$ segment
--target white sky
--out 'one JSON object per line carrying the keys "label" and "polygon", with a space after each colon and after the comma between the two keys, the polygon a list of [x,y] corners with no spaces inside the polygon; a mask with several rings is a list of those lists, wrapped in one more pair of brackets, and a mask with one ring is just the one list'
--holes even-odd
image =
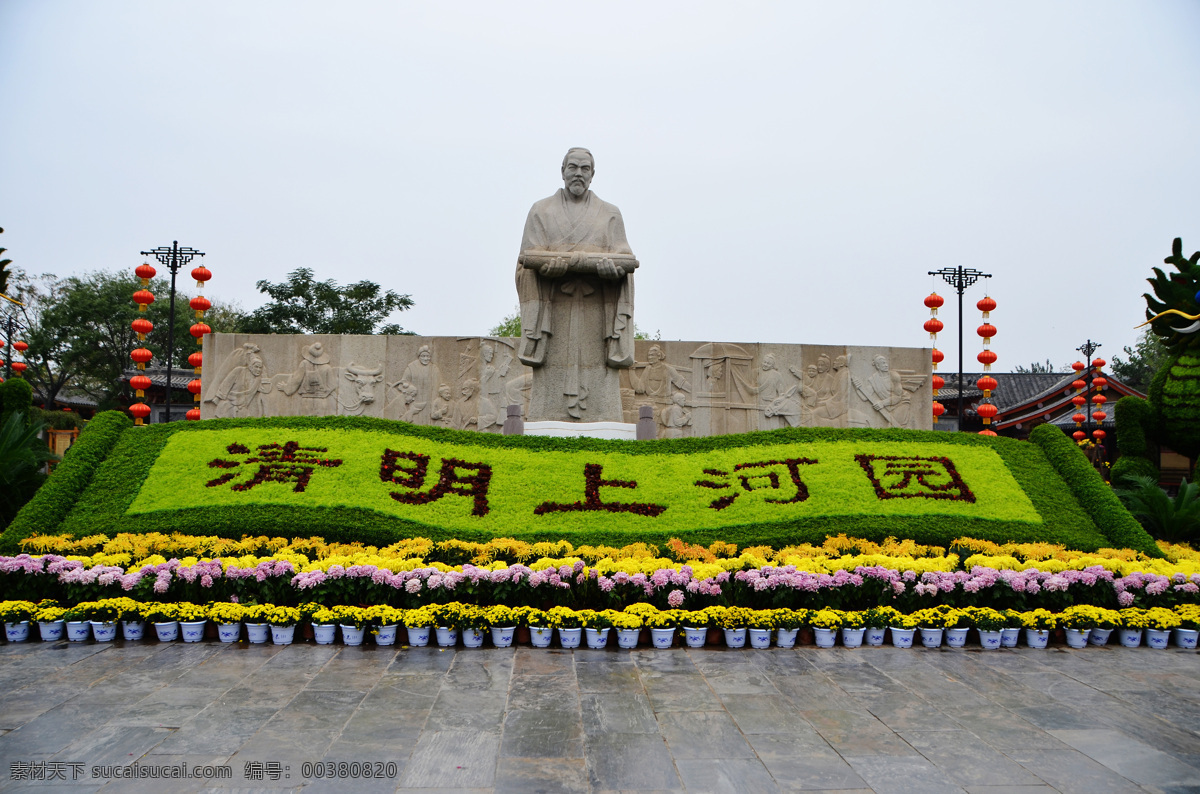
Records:
{"label": "white sky", "polygon": [[[172,2],[0,0],[0,243],[18,266],[33,274],[136,267],[141,250],[178,241],[207,252],[208,294],[253,308],[264,301],[253,285],[302,266],[343,283],[366,278],[413,297],[416,307],[398,318],[404,327],[428,335],[480,335],[516,306],[512,273],[528,206],[560,187],[559,163],[568,146],[585,145],[597,156],[596,194],[620,207],[638,258],[636,321],[667,339],[926,346],[928,270],[961,264],[991,273],[998,370],[1047,358],[1062,366],[1089,336],[1109,359],[1136,338],[1146,278],[1182,235],[1186,255],[1200,248],[1200,5],[1194,2],[820,3],[564,3]],[[978,285],[966,293],[967,370],[979,348]],[[956,314],[944,310],[940,348],[954,359]]]}

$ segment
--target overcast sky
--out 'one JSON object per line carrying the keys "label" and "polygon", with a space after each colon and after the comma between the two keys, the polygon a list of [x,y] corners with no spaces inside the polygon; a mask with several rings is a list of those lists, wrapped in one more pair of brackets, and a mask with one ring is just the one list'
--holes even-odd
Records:
{"label": "overcast sky", "polygon": [[[1046,359],[1067,364],[1088,337],[1110,358],[1136,339],[1147,278],[1181,235],[1187,255],[1200,247],[1200,2],[815,3],[574,3],[172,2],[1,0],[0,8],[0,241],[16,265],[35,275],[135,268],[139,251],[177,241],[208,253],[209,295],[253,308],[264,301],[254,284],[303,266],[343,283],[367,278],[413,298],[416,306],[397,318],[405,328],[427,335],[481,335],[516,306],[513,272],[523,223],[530,204],[562,187],[558,168],[566,148],[585,145],[596,155],[596,195],[619,206],[638,259],[636,317],[640,329],[682,340],[928,346],[923,298],[936,286],[926,271],[960,264],[990,273],[999,370]],[[966,292],[967,369],[977,368],[980,284]],[[955,313],[943,310],[942,351],[955,356]]]}

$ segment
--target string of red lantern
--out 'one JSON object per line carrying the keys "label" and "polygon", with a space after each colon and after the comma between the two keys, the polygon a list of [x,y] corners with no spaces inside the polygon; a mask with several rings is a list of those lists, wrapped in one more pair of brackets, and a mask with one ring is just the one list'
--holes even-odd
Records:
{"label": "string of red lantern", "polygon": [[1076,390],[1076,394],[1071,401],[1076,407],[1076,413],[1071,417],[1076,424],[1077,429],[1071,436],[1077,441],[1083,441],[1087,436],[1086,432],[1082,430],[1082,423],[1087,420],[1087,415],[1082,411],[1088,399],[1083,395],[1083,390],[1087,387],[1087,383],[1082,378],[1082,372],[1087,366],[1081,361],[1076,361],[1071,365],[1077,376],[1070,386]]}
{"label": "string of red lantern", "polygon": [[[936,371],[938,363],[944,359],[942,352],[936,348],[936,335],[944,328],[944,324],[936,317],[938,308],[944,304],[944,299],[935,292],[925,298],[924,303],[931,311],[931,318],[925,322],[924,329],[930,333],[930,337],[935,343],[932,352],[932,368]],[[931,381],[934,400],[932,406],[933,422],[937,423],[940,416],[944,414],[945,410],[944,406],[936,400],[940,389],[944,387],[944,380],[941,376],[934,374]]]}
{"label": "string of red lantern", "polygon": [[[1092,418],[1098,424],[1102,424],[1107,417],[1107,413],[1103,409],[1108,398],[1099,391],[1107,386],[1108,381],[1103,375],[1101,370],[1108,363],[1103,359],[1098,357],[1092,361],[1092,367],[1096,370],[1091,385],[1098,391],[1092,398],[1091,402],[1097,406],[1097,410],[1092,412]],[[1097,442],[1102,442],[1107,433],[1101,428],[1095,428],[1092,433]]]}
{"label": "string of red lantern", "polygon": [[[139,401],[130,406],[129,411],[135,418],[135,425],[140,426],[144,424],[144,419],[149,416],[151,409],[144,401],[145,392],[153,383],[144,373],[147,363],[152,361],[153,353],[147,347],[137,347],[131,353],[131,358],[136,364],[139,372],[130,379],[130,385]],[[156,269],[148,263],[144,263],[135,268],[135,275],[140,279],[142,288],[133,293],[133,301],[138,304],[139,313],[145,312],[150,304],[154,302],[155,297],[147,288],[151,280],[156,274]],[[139,342],[144,342],[147,336],[153,329],[153,324],[143,317],[138,317],[131,324],[132,329],[137,335]]]}
{"label": "string of red lantern", "polygon": [[[992,391],[998,387],[998,381],[988,373],[997,356],[989,348],[991,338],[996,335],[998,329],[988,321],[991,312],[995,310],[997,302],[987,295],[977,303],[977,308],[981,311],[984,322],[977,330],[977,334],[982,338],[983,348],[977,358],[984,366],[984,375],[976,381],[976,386],[981,389],[985,400],[990,399]],[[998,435],[987,426],[998,412],[997,406],[988,402],[982,402],[977,407],[976,412],[982,419],[985,429],[979,434],[991,436]]]}
{"label": "string of red lantern", "polygon": [[[185,414],[188,420],[195,421],[201,419],[201,412],[199,405],[201,398],[202,382],[201,378],[203,358],[202,349],[189,355],[188,361],[193,367],[196,377],[189,382],[187,388],[193,396],[194,406]],[[211,333],[211,327],[202,321],[204,314],[213,304],[201,294],[190,300],[189,306],[195,313],[196,322],[190,327],[190,333],[196,340],[197,345],[202,347],[204,335]],[[212,278],[211,271],[202,265],[191,270],[192,277],[196,280],[197,288],[202,290],[205,283]]]}

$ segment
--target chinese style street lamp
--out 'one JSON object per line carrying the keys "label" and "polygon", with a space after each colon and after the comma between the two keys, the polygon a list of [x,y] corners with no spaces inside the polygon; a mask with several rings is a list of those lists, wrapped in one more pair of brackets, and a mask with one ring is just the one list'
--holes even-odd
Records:
{"label": "chinese style street lamp", "polygon": [[[956,290],[958,297],[958,413],[959,428],[961,431],[964,414],[963,381],[963,309],[962,304],[964,291],[980,278],[990,278],[992,274],[987,274],[974,269],[959,266],[952,268],[945,268],[935,271],[928,271],[930,276],[940,276],[952,287]],[[935,349],[934,362],[941,361],[940,352]],[[937,322],[937,330],[941,331],[943,324],[935,319],[929,322]],[[995,361],[995,354],[986,350],[991,356],[991,361]]]}
{"label": "chinese style street lamp", "polygon": [[[189,247],[180,247],[176,240],[171,247],[163,247],[141,252],[143,256],[153,256],[164,266],[170,268],[171,278],[167,328],[168,332],[167,353],[167,376],[164,421],[170,422],[173,366],[173,344],[176,277],[179,270],[197,256],[204,257],[205,253]],[[206,280],[211,277],[211,272],[201,266],[193,270],[193,275],[201,285]],[[205,331],[198,335],[194,324],[191,331],[199,343]],[[204,279],[195,274],[199,271],[203,271]],[[142,292],[150,293],[142,289],[135,297]]]}

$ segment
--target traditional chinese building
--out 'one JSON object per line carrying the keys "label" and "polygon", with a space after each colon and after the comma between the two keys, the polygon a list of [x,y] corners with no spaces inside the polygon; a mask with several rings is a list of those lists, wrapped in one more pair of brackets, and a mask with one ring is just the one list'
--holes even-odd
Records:
{"label": "traditional chinese building", "polygon": [[[151,387],[145,390],[145,397],[140,400],[150,406],[152,412],[145,420],[147,424],[155,424],[165,421],[165,404],[167,381],[167,367],[149,367],[144,371],[129,369],[123,373],[122,384],[128,384],[129,379],[138,374],[146,375],[151,381]],[[171,421],[183,421],[186,417],[186,412],[194,406],[193,395],[187,390],[188,382],[197,377],[189,366],[173,368],[171,375],[172,392]]]}

